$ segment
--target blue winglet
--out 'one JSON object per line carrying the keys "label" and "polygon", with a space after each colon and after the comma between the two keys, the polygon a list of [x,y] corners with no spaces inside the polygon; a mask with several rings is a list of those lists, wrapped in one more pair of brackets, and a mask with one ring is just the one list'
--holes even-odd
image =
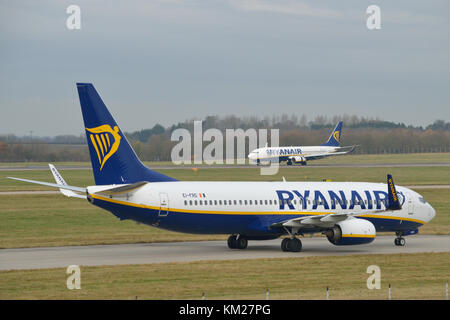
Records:
{"label": "blue winglet", "polygon": [[388,174],[387,176],[388,196],[388,204],[387,209],[390,210],[399,210],[402,208],[399,199],[392,176],[393,175]]}

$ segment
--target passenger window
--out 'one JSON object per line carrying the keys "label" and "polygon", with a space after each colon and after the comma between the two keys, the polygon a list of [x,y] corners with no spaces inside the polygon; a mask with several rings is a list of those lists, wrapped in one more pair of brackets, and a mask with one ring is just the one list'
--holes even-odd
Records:
{"label": "passenger window", "polygon": [[222,205],[222,200],[219,200],[219,205]]}
{"label": "passenger window", "polygon": [[187,204],[187,200],[184,200],[184,204],[186,207]]}
{"label": "passenger window", "polygon": [[247,200],[244,200],[244,204],[247,205]]}
{"label": "passenger window", "polygon": [[242,205],[242,200],[239,200],[239,204]]}
{"label": "passenger window", "polygon": [[197,205],[197,200],[195,200],[194,203],[194,205]]}
{"label": "passenger window", "polygon": [[269,200],[269,204],[272,205],[272,200]]}
{"label": "passenger window", "polygon": [[214,205],[217,205],[217,200],[214,200]]}
{"label": "passenger window", "polygon": [[189,202],[189,206],[190,204],[192,207],[193,202],[192,204],[192,200],[190,200]]}
{"label": "passenger window", "polygon": [[252,205],[252,200],[249,200],[249,205]]}
{"label": "passenger window", "polygon": [[203,200],[199,200],[199,205],[202,205],[203,204],[202,201]]}

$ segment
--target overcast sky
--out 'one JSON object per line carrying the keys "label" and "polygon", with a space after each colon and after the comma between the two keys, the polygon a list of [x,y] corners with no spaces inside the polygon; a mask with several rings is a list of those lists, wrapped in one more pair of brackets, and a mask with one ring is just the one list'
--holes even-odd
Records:
{"label": "overcast sky", "polygon": [[[83,126],[75,82],[92,82],[124,131],[132,131],[152,127],[157,123],[169,125],[191,118],[202,118],[207,115],[240,115],[307,114],[310,120],[317,115],[355,114],[415,125],[427,125],[437,119],[450,120],[450,1],[378,1],[373,1],[199,0],[148,1],[76,0],[12,1],[0,0],[0,111],[0,134],[35,135],[82,134]],[[66,7],[76,3],[81,9],[81,30],[69,30],[66,26]],[[373,3],[381,8],[381,30],[368,30],[366,26],[366,9]]]}

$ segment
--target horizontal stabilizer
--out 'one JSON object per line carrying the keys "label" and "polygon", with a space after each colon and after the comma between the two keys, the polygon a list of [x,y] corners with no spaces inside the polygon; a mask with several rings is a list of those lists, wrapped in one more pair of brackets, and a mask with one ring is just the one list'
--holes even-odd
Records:
{"label": "horizontal stabilizer", "polygon": [[13,177],[8,177],[6,178],[11,179],[25,182],[37,184],[52,187],[54,187],[67,190],[71,190],[77,192],[85,193],[86,192],[86,188],[84,188],[72,186],[57,184],[44,182],[26,179],[17,178]]}

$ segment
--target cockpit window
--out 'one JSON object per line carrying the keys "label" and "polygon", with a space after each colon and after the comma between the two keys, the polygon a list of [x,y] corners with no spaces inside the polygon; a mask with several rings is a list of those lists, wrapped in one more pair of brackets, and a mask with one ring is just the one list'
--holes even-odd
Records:
{"label": "cockpit window", "polygon": [[427,203],[425,199],[423,197],[419,197],[419,201],[422,203],[426,204]]}

